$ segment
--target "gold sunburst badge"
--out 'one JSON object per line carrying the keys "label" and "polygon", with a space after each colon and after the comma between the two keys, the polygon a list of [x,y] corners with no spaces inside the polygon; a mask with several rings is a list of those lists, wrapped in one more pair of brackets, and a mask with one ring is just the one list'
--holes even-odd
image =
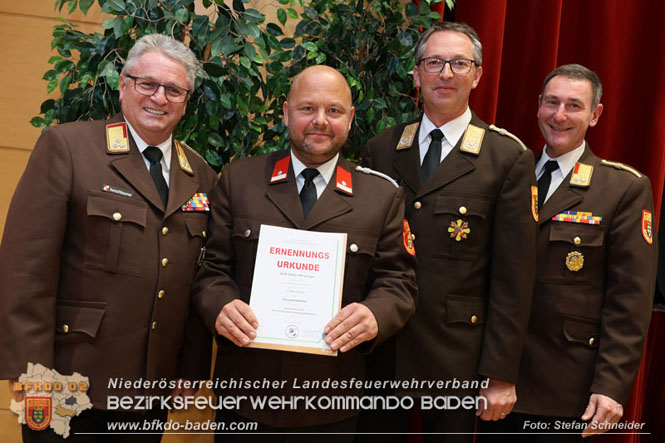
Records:
{"label": "gold sunburst badge", "polygon": [[449,228],[448,226],[448,231],[450,234],[450,238],[455,238],[456,241],[460,241],[467,238],[470,232],[470,228],[468,226],[468,222],[459,219],[456,221],[451,221]]}

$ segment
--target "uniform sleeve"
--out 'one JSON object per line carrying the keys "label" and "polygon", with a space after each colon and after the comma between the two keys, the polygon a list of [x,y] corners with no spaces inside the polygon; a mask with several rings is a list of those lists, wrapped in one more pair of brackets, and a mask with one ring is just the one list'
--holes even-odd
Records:
{"label": "uniform sleeve", "polygon": [[417,299],[417,288],[415,278],[415,271],[416,263],[415,256],[408,253],[404,244],[404,193],[403,188],[398,188],[386,217],[382,234],[378,242],[373,265],[373,274],[374,278],[367,296],[363,302],[373,312],[378,324],[378,334],[373,343],[372,347],[381,343],[401,329],[415,311]]}
{"label": "uniform sleeve", "polygon": [[240,291],[234,280],[236,260],[235,251],[232,239],[233,225],[230,196],[230,175],[229,168],[225,167],[215,187],[211,201],[211,214],[208,224],[208,240],[206,244],[206,257],[198,271],[193,288],[193,303],[205,325],[214,335],[216,318],[224,306],[235,299],[241,299]]}
{"label": "uniform sleeve", "polygon": [[[608,276],[606,293],[601,313],[601,332],[591,392],[606,395],[625,405],[632,386],[633,381],[639,366],[651,314],[652,300],[655,286],[657,263],[657,250],[655,229],[651,234],[654,244],[647,243],[648,233],[643,233],[643,210],[653,214],[653,199],[648,178],[645,176],[633,182],[621,200],[608,232],[607,241]],[[651,230],[656,227],[652,220]]]}
{"label": "uniform sleeve", "polygon": [[479,367],[479,375],[516,383],[522,348],[530,316],[532,295],[535,281],[536,251],[536,232],[537,224],[532,213],[531,204],[531,186],[536,186],[534,158],[530,149],[522,152],[513,164],[506,177],[497,199],[492,225],[491,270],[488,311]]}
{"label": "uniform sleeve", "polygon": [[53,369],[54,361],[55,311],[60,267],[61,253],[68,214],[68,203],[72,187],[72,163],[67,142],[58,128],[45,131],[39,139],[17,186],[8,211],[0,252],[0,316],[3,320],[3,331],[0,335],[0,379],[17,377],[27,369],[27,363],[39,363]]}
{"label": "uniform sleeve", "polygon": [[[178,377],[190,380],[208,379],[210,375],[212,354],[212,335],[210,330],[206,326],[198,311],[192,302],[184,335],[184,342],[179,354]],[[208,165],[202,167],[200,174],[203,184],[203,189],[207,194],[210,201],[213,197],[212,191],[216,181],[216,177],[214,172]]]}
{"label": "uniform sleeve", "polygon": [[372,142],[371,139],[361,150],[361,165],[364,167],[368,167],[372,169],[373,169],[372,154],[372,150],[371,146]]}

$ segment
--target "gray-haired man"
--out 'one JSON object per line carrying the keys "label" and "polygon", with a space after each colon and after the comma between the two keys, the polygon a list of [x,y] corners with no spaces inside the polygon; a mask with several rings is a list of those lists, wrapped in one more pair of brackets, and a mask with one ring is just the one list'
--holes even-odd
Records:
{"label": "gray-haired man", "polygon": [[[108,120],[64,124],[45,131],[39,139],[12,199],[0,249],[0,316],[5,323],[0,350],[0,378],[14,379],[25,372],[29,363],[41,364],[66,376],[75,372],[89,378],[88,395],[94,407],[73,418],[68,442],[90,439],[82,432],[108,432],[108,422],[165,419],[167,411],[157,408],[142,412],[115,410],[107,401],[108,396],[168,395],[171,385],[162,390],[160,384],[136,385],[135,381],[168,381],[180,378],[208,378],[210,337],[189,308],[191,282],[202,251],[209,210],[208,197],[216,175],[198,155],[172,138],[172,131],[183,116],[198,68],[196,57],[185,45],[169,37],[155,34],[140,38],[130,52],[120,80],[121,113]],[[51,430],[35,431],[22,427],[25,441],[58,441],[62,438]],[[113,441],[160,441],[161,435],[112,435]],[[116,387],[108,380],[116,378],[132,382]]]}

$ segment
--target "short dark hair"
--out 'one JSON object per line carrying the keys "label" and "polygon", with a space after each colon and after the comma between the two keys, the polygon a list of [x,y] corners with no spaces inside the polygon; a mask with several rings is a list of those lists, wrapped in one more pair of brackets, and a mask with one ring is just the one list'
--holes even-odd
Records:
{"label": "short dark hair", "polygon": [[421,60],[425,52],[428,39],[436,32],[450,31],[462,33],[470,39],[472,44],[472,51],[476,66],[482,66],[482,45],[476,31],[470,26],[464,23],[450,22],[442,21],[434,24],[421,35],[416,45],[415,54],[415,64],[417,65]]}
{"label": "short dark hair", "polygon": [[545,79],[541,93],[541,98],[544,93],[546,86],[552,78],[559,75],[575,79],[583,80],[587,80],[590,82],[592,89],[592,107],[594,110],[600,102],[603,90],[602,84],[597,74],[585,66],[578,64],[567,64],[558,67],[549,74]]}

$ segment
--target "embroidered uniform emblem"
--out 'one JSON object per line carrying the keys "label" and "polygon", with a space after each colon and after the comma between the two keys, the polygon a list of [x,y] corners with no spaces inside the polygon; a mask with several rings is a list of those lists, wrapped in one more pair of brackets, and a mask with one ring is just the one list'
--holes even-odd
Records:
{"label": "embroidered uniform emblem", "polygon": [[210,211],[210,206],[208,198],[206,193],[195,193],[192,197],[186,204],[182,206],[182,211],[187,212],[206,212]]}
{"label": "embroidered uniform emblem", "polygon": [[565,262],[567,269],[573,272],[577,272],[583,268],[584,262],[584,257],[582,253],[578,251],[571,251],[566,257]]}
{"label": "embroidered uniform emblem", "polygon": [[128,153],[130,149],[126,122],[120,122],[122,123],[111,124],[106,126],[107,146],[107,151],[109,154]]}
{"label": "embroidered uniform emblem", "polygon": [[537,186],[531,186],[531,207],[532,215],[535,221],[538,222],[538,190]]}
{"label": "embroidered uniform emblem", "polygon": [[478,155],[481,149],[482,143],[485,133],[484,129],[471,124],[469,124],[464,134],[462,142],[460,146],[460,151]]}
{"label": "embroidered uniform emblem", "polygon": [[450,234],[450,238],[455,238],[455,240],[459,242],[463,239],[467,239],[469,232],[470,234],[470,229],[468,226],[468,222],[459,219],[456,221],[451,221],[449,228],[448,226],[448,231]]}
{"label": "embroidered uniform emblem", "polygon": [[406,251],[411,255],[415,255],[416,253],[413,241],[413,237],[411,233],[409,224],[407,220],[403,220],[403,241]]}
{"label": "embroidered uniform emblem", "polygon": [[178,141],[174,141],[174,146],[175,144],[179,164],[182,170],[189,174],[189,175],[193,175],[193,171],[190,165],[182,147]]}
{"label": "embroidered uniform emblem", "polygon": [[290,163],[290,158],[288,156],[276,162],[270,181],[270,183],[274,183],[286,180],[289,167]]}
{"label": "embroidered uniform emblem", "polygon": [[642,233],[643,237],[648,244],[651,245],[653,244],[652,217],[652,213],[647,210],[642,210]]}
{"label": "embroidered uniform emblem", "polygon": [[557,221],[575,223],[589,224],[594,225],[599,225],[602,220],[602,216],[593,216],[592,212],[570,211],[565,211],[555,215],[552,219],[553,221]]}
{"label": "embroidered uniform emblem", "polygon": [[571,177],[570,184],[576,186],[583,187],[587,187],[590,185],[593,172],[593,166],[577,162],[575,165]]}
{"label": "embroidered uniform emblem", "polygon": [[406,126],[403,131],[397,146],[396,145],[396,150],[400,150],[410,148],[412,144],[417,130],[420,123],[413,123]]}
{"label": "embroidered uniform emblem", "polygon": [[336,175],[336,189],[340,191],[349,195],[353,195],[352,180],[350,172],[339,166],[337,166]]}

